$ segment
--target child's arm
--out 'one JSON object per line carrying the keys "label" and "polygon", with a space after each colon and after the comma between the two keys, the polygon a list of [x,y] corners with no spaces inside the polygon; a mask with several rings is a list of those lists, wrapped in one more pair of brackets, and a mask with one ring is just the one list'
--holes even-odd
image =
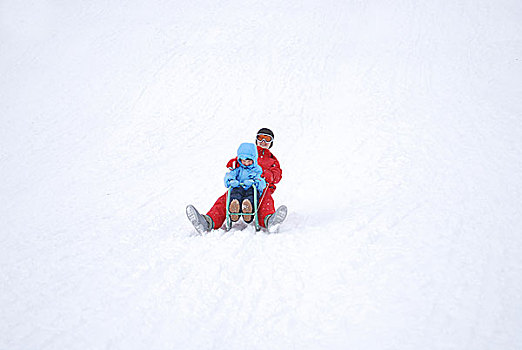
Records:
{"label": "child's arm", "polygon": [[262,178],[260,177],[258,178],[257,178],[255,182],[257,190],[261,193],[265,189],[266,185],[266,181]]}
{"label": "child's arm", "polygon": [[237,170],[235,169],[227,173],[226,174],[224,180],[225,187],[229,188],[230,187],[238,187],[239,185],[239,180],[238,182],[236,178],[237,176]]}
{"label": "child's arm", "polygon": [[263,172],[262,168],[259,165],[257,170],[257,167],[256,169],[255,184],[257,189],[261,194],[262,192],[266,186],[266,181],[265,179],[261,177],[261,175]]}

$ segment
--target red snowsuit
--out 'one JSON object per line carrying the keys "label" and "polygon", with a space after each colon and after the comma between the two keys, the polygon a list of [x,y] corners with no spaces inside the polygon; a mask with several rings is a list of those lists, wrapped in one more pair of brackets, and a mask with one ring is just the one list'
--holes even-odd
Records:
{"label": "red snowsuit", "polygon": [[[263,174],[261,175],[267,183],[267,187],[264,190],[259,202],[260,203],[259,207],[258,216],[260,226],[265,227],[265,218],[266,216],[275,212],[274,202],[271,194],[276,190],[276,184],[282,179],[282,171],[277,159],[269,150],[258,146],[257,148],[258,154],[258,158],[257,162],[263,170]],[[223,224],[226,217],[226,212],[227,192],[220,197],[219,197],[207,214],[212,218],[214,224],[213,229],[219,229]],[[227,163],[227,167],[232,170],[238,166],[236,157]]]}

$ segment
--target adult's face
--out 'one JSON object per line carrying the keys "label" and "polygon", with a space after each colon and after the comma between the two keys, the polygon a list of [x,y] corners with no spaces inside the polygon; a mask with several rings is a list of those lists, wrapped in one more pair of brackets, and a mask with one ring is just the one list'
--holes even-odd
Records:
{"label": "adult's face", "polygon": [[259,147],[266,149],[268,149],[270,145],[270,143],[268,143],[264,140],[261,141],[257,140],[257,142],[256,142]]}
{"label": "adult's face", "polygon": [[268,149],[273,141],[273,137],[271,135],[265,134],[258,134],[256,137],[256,143],[259,147],[263,148]]}

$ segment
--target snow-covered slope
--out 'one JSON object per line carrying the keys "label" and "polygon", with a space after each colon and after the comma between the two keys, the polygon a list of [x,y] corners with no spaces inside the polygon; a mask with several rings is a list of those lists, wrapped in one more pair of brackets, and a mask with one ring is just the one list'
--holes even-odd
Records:
{"label": "snow-covered slope", "polygon": [[[518,349],[522,348],[522,223],[520,199],[522,195],[522,4],[518,1],[234,1],[66,2],[1,1],[0,6],[0,273],[0,349]],[[218,230],[199,237],[185,217],[184,208],[190,202],[205,213],[224,190],[225,165],[241,142],[251,141],[260,127],[269,127],[277,134],[273,150],[283,166],[283,179],[275,194],[276,205],[288,204],[290,215],[278,234],[270,235],[239,224],[230,232]]]}

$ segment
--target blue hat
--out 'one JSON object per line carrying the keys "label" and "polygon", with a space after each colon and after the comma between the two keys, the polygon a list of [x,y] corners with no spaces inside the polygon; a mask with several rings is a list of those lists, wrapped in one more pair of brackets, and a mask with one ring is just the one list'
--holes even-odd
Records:
{"label": "blue hat", "polygon": [[239,159],[252,159],[257,166],[257,160],[258,156],[257,149],[256,145],[252,143],[242,143],[239,147],[237,151],[238,160]]}

